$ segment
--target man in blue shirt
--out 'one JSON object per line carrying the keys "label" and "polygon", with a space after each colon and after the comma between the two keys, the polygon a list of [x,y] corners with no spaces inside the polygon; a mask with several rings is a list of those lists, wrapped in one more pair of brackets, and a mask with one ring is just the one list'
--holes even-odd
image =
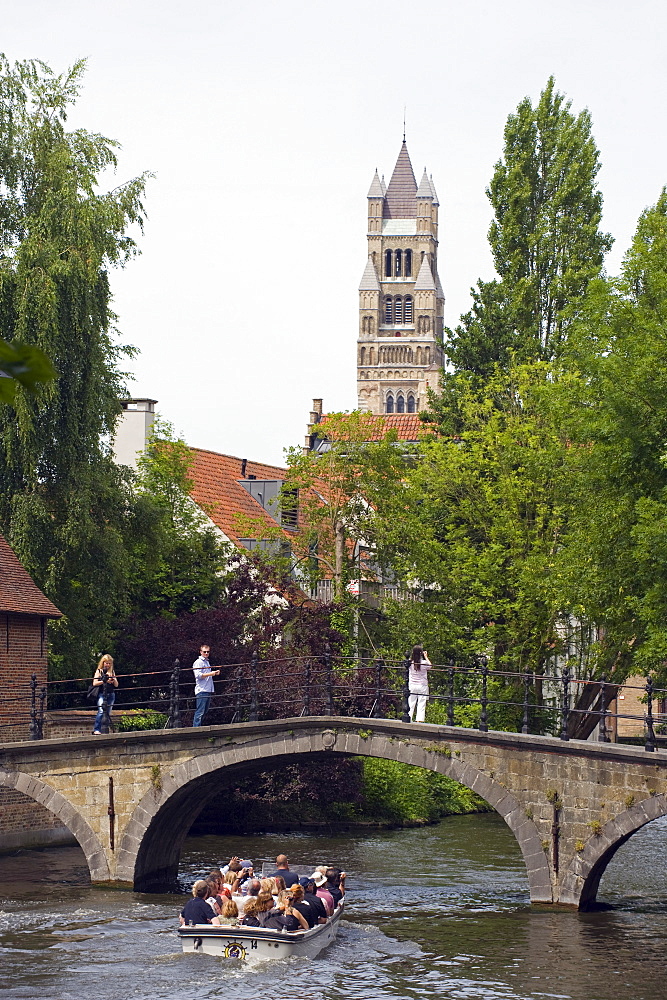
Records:
{"label": "man in blue shirt", "polygon": [[212,668],[209,662],[210,646],[204,643],[200,648],[200,655],[193,665],[193,669],[195,677],[195,687],[196,707],[193,722],[193,727],[200,727],[208,709],[211,698],[214,692],[214,686],[213,677],[219,675],[221,667]]}

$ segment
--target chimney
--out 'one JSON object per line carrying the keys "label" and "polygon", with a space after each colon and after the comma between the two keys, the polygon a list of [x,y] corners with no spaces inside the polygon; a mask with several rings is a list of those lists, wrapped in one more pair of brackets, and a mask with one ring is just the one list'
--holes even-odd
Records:
{"label": "chimney", "polygon": [[113,442],[113,456],[116,464],[127,466],[136,470],[139,457],[145,453],[155,417],[155,410],[156,400],[144,398],[120,400],[123,411],[117,422]]}

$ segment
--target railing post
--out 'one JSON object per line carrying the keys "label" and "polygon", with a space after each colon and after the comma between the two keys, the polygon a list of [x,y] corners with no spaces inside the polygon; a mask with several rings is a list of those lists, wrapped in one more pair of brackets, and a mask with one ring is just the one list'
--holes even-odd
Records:
{"label": "railing post", "polygon": [[304,664],[304,701],[303,716],[310,716],[310,683],[311,667],[310,658],[306,657]]}
{"label": "railing post", "polygon": [[606,705],[606,676],[603,674],[600,679],[600,703],[601,707],[600,712],[599,737],[599,741],[604,742],[610,742],[606,726],[606,716],[607,712]]}
{"label": "railing post", "polygon": [[110,727],[110,720],[108,700],[108,675],[105,669],[103,672],[102,694],[103,702],[103,713],[101,725],[101,734],[108,734]]}
{"label": "railing post", "polygon": [[180,660],[176,657],[174,664],[170,680],[170,703],[169,714],[166,728],[171,729],[181,728],[180,715]]}
{"label": "railing post", "polygon": [[380,657],[375,660],[375,698],[371,717],[376,718],[382,718],[382,675],[383,661]]}
{"label": "railing post", "polygon": [[454,664],[451,664],[448,673],[448,683],[447,712],[447,724],[450,726],[454,726],[455,691],[455,668]]}
{"label": "railing post", "polygon": [[523,709],[522,727],[520,731],[524,734],[529,734],[529,695],[532,673],[529,666],[524,669],[524,676],[523,680],[524,686]]}
{"label": "railing post", "polygon": [[564,742],[569,740],[568,726],[570,710],[569,699],[569,690],[570,676],[568,668],[565,666],[562,676],[563,689],[562,702],[562,709],[561,730],[560,737]]}
{"label": "railing post", "polygon": [[411,722],[409,706],[409,675],[411,660],[411,654],[408,652],[403,662],[402,709],[403,709],[402,720],[405,724]]}
{"label": "railing post", "polygon": [[486,657],[481,657],[482,690],[481,705],[480,722],[478,727],[479,731],[488,732],[487,711],[488,700],[487,695],[488,665],[488,661]]}
{"label": "railing post", "polygon": [[31,740],[36,740],[39,738],[37,734],[37,712],[36,703],[37,677],[36,673],[32,673],[30,682],[31,694],[30,723],[29,731]]}
{"label": "railing post", "polygon": [[332,660],[330,643],[326,641],[324,659],[325,669],[326,698],[325,707],[325,715],[330,716],[334,715],[333,679]]}
{"label": "railing post", "polygon": [[47,691],[46,686],[43,686],[40,691],[39,698],[39,709],[37,719],[37,739],[43,739],[43,729],[44,723],[45,703]]}
{"label": "railing post", "polygon": [[249,715],[249,722],[257,722],[259,715],[258,690],[258,675],[257,671],[258,661],[258,654],[254,650],[251,657],[251,697]]}
{"label": "railing post", "polygon": [[647,713],[646,717],[647,735],[645,746],[645,750],[649,752],[655,752],[657,743],[654,730],[652,705],[653,695],[653,683],[652,679],[649,675],[646,680],[645,689],[647,693]]}

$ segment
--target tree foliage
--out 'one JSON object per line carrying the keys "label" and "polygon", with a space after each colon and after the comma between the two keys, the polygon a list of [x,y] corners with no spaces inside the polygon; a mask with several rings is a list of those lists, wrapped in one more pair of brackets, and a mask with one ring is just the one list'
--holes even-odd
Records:
{"label": "tree foliage", "polygon": [[11,403],[0,404],[0,526],[35,579],[66,615],[52,630],[55,659],[81,665],[104,639],[123,605],[127,559],[125,541],[133,529],[125,477],[111,462],[108,445],[119,409],[123,379],[116,365],[124,350],[117,345],[108,279],[109,268],[124,265],[137,251],[130,229],[143,223],[146,174],[105,193],[98,188],[101,173],[115,167],[117,143],[95,133],[66,129],[67,114],[77,97],[84,66],[80,61],[60,77],[35,60],[12,64],[2,55],[0,67],[0,336],[29,353],[43,352],[51,361],[57,376],[30,391],[19,385]]}
{"label": "tree foliage", "polygon": [[574,306],[585,292],[590,280],[601,273],[605,252],[611,247],[611,236],[600,232],[602,199],[595,182],[600,167],[598,151],[591,133],[590,114],[585,110],[574,116],[570,102],[557,90],[552,76],[535,106],[526,97],[506,121],[503,150],[486,193],[495,212],[488,237],[499,280],[479,283],[472,292],[474,305],[451,336],[447,352],[455,368],[484,376],[496,362],[505,366],[512,356],[518,363],[557,357],[564,342]]}

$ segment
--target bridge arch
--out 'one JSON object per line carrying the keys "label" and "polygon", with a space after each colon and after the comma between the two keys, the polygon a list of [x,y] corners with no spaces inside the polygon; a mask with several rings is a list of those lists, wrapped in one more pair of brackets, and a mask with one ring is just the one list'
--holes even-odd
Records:
{"label": "bridge arch", "polygon": [[667,814],[667,795],[657,794],[646,798],[622,812],[605,824],[599,834],[593,834],[588,840],[583,850],[575,855],[570,864],[561,885],[560,902],[572,902],[581,909],[588,909],[595,903],[601,879],[608,865],[620,847],[627,842],[632,835],[648,823]]}
{"label": "bridge arch", "polygon": [[136,806],[120,841],[116,873],[118,879],[132,883],[136,888],[150,889],[151,885],[176,877],[182,845],[193,822],[207,803],[220,789],[220,778],[265,769],[268,760],[283,764],[296,762],[304,754],[324,758],[335,756],[366,756],[407,763],[446,775],[476,792],[501,816],[512,831],[520,847],[526,867],[532,902],[552,903],[553,895],[548,862],[536,827],[514,795],[498,781],[464,761],[440,744],[432,748],[379,734],[365,735],[352,731],[340,732],[321,728],[311,733],[277,734],[255,738],[239,745],[213,748],[175,767],[160,779],[159,786],[148,791]]}
{"label": "bridge arch", "polygon": [[90,873],[91,881],[109,881],[111,877],[105,852],[97,836],[75,806],[53,787],[35,776],[17,771],[0,770],[0,787],[16,790],[37,802],[61,820],[75,838],[84,854]]}

